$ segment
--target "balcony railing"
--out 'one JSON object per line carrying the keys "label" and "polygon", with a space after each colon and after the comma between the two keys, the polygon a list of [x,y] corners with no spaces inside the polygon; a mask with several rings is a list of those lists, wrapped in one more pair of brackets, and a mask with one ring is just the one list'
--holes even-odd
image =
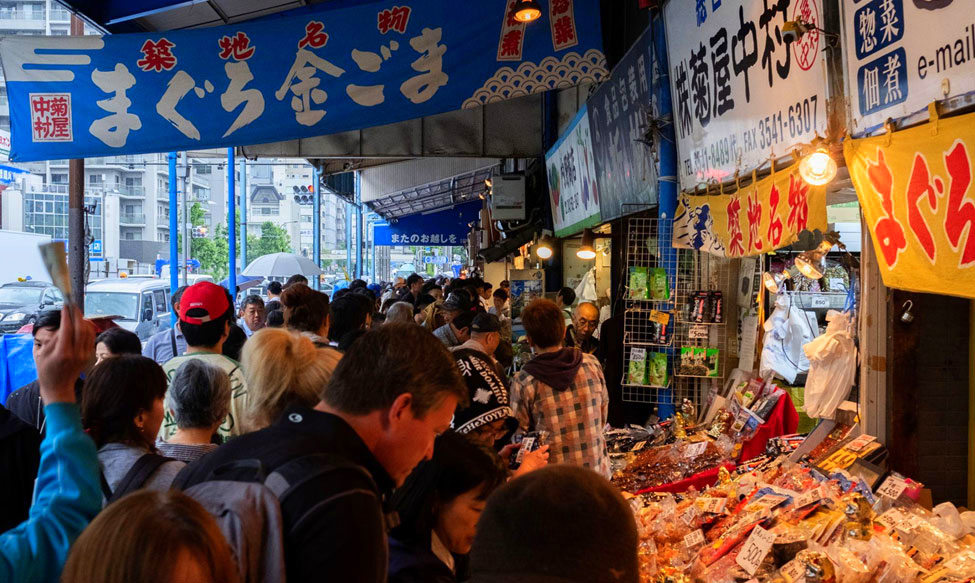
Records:
{"label": "balcony railing", "polygon": [[120,215],[120,225],[137,226],[143,226],[146,222],[144,214],[132,214],[124,213]]}
{"label": "balcony railing", "polygon": [[14,20],[43,21],[45,17],[44,13],[37,11],[15,10],[0,10],[0,20]]}
{"label": "balcony railing", "polygon": [[128,185],[124,186],[120,186],[118,189],[121,197],[134,197],[141,198],[145,196],[145,189],[143,186],[135,185]]}

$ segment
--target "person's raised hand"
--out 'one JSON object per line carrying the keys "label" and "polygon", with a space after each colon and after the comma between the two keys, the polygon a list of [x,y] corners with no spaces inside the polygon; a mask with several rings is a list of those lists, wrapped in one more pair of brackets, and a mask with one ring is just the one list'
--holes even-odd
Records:
{"label": "person's raised hand", "polygon": [[61,323],[59,329],[49,342],[40,347],[36,354],[36,364],[41,397],[45,404],[57,402],[76,402],[74,389],[76,381],[91,361],[94,349],[95,333],[94,327],[83,319],[82,313],[76,308],[66,304],[62,310]]}

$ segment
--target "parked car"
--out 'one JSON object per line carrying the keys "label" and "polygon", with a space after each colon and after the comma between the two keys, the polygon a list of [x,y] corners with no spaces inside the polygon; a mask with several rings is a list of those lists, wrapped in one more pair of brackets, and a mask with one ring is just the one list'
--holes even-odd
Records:
{"label": "parked car", "polygon": [[9,333],[16,332],[23,326],[34,323],[41,312],[49,310],[59,310],[63,305],[63,298],[61,292],[49,282],[33,281],[7,283],[0,287],[0,333]]}
{"label": "parked car", "polygon": [[137,334],[141,340],[145,341],[157,332],[166,329],[171,323],[170,289],[168,280],[158,279],[127,278],[123,279],[108,279],[88,284],[85,295],[85,316],[91,318],[117,316],[115,322],[120,326]]}

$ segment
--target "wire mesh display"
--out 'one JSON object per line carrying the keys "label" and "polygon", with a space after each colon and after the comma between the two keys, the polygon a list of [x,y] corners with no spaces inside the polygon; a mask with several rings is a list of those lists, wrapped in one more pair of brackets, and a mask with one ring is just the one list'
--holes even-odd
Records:
{"label": "wire mesh display", "polygon": [[624,283],[624,368],[621,382],[623,401],[656,404],[669,404],[675,401],[671,381],[674,338],[677,254],[668,241],[661,241],[661,220],[650,218],[630,218],[627,223]]}
{"label": "wire mesh display", "polygon": [[675,394],[701,405],[711,387],[722,383],[729,365],[730,354],[728,336],[730,311],[736,304],[734,265],[729,259],[693,250],[683,250],[678,251],[678,280],[676,300],[677,321],[674,331],[674,382]]}

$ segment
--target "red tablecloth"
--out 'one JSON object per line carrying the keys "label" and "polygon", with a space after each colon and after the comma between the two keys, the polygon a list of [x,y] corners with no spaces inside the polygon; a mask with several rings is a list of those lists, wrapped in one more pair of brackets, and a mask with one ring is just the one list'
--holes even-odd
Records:
{"label": "red tablecloth", "polygon": [[740,460],[750,460],[763,454],[769,439],[776,437],[795,433],[798,427],[799,417],[790,395],[784,392],[775,406],[767,421],[758,427],[754,436],[749,440],[743,443]]}
{"label": "red tablecloth", "polygon": [[727,461],[718,466],[700,472],[682,480],[640,490],[637,494],[642,494],[652,492],[664,492],[679,493],[687,491],[693,486],[699,491],[714,484],[717,480],[720,467],[726,467],[729,472],[735,470],[736,464],[731,461]]}

